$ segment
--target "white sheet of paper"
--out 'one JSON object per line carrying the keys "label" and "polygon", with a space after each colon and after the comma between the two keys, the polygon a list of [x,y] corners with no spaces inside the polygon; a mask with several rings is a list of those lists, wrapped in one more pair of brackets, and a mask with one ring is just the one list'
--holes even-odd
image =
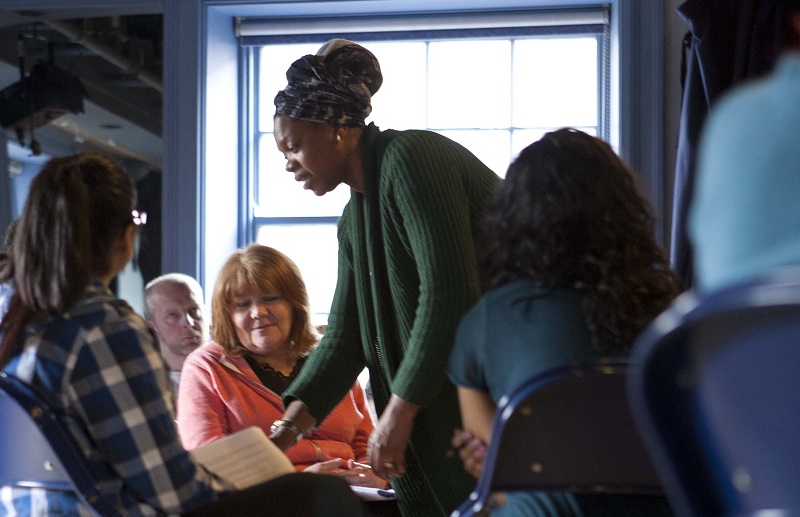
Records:
{"label": "white sheet of paper", "polygon": [[393,489],[378,489],[369,487],[353,486],[350,487],[356,495],[362,500],[367,501],[386,501],[395,500],[396,497]]}
{"label": "white sheet of paper", "polygon": [[241,431],[206,444],[190,451],[195,460],[212,472],[231,483],[238,489],[243,489],[269,480],[284,474],[295,472],[293,465],[288,458],[276,445],[272,443],[261,428],[252,426]]}

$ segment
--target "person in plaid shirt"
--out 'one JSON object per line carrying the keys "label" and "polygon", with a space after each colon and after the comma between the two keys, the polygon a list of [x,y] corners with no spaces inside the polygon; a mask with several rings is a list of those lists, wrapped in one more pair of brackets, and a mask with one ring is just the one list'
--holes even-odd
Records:
{"label": "person in plaid shirt", "polygon": [[[88,153],[50,160],[33,181],[16,233],[11,256],[0,263],[0,368],[32,385],[59,412],[87,458],[99,487],[124,515],[350,515],[359,515],[359,503],[344,482],[331,476],[291,474],[240,492],[193,461],[178,438],[167,370],[145,321],[107,287],[132,257],[137,227],[145,219],[135,211],[135,192],[129,177],[118,165],[101,155]],[[72,493],[0,486],[0,515],[85,515],[89,513]]]}

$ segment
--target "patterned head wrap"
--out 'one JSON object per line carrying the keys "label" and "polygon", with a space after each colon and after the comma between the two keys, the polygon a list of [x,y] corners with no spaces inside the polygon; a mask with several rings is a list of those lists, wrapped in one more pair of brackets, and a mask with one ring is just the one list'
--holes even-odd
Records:
{"label": "patterned head wrap", "polygon": [[296,119],[327,123],[333,126],[364,126],[366,117],[371,113],[371,98],[379,89],[383,80],[378,61],[372,53],[356,43],[342,39],[335,39],[328,42],[320,48],[316,55],[307,55],[295,61],[286,72],[288,85],[275,96],[276,114],[283,115]]}

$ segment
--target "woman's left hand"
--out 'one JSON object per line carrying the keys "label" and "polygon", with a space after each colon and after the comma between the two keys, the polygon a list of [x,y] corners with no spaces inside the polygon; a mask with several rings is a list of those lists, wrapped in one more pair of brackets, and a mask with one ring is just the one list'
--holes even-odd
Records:
{"label": "woman's left hand", "polygon": [[351,485],[381,489],[386,489],[389,485],[387,481],[375,475],[373,469],[367,465],[358,463],[352,460],[348,460],[347,465],[348,470],[344,471],[345,475],[345,480]]}
{"label": "woman's left hand", "polygon": [[391,476],[399,477],[405,473],[405,454],[412,432],[414,420],[419,409],[417,405],[407,402],[393,394],[370,437],[368,447],[368,453],[369,461],[375,474],[385,480],[389,480]]}
{"label": "woman's left hand", "polygon": [[452,450],[457,451],[458,455],[462,462],[465,470],[475,478],[479,478],[481,474],[484,460],[486,455],[487,447],[485,443],[468,431],[460,429],[455,429],[451,442]]}
{"label": "woman's left hand", "polygon": [[334,475],[343,479],[350,485],[376,488],[383,489],[387,488],[388,483],[374,474],[373,470],[367,465],[358,463],[352,460],[345,461],[341,458],[319,462],[311,465],[303,470],[304,472]]}

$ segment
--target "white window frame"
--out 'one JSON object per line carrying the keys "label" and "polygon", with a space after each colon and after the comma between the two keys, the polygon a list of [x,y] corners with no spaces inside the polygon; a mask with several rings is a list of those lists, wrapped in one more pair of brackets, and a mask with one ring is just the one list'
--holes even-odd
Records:
{"label": "white window frame", "polygon": [[[258,213],[261,169],[260,151],[262,139],[271,137],[271,132],[265,129],[269,121],[260,120],[268,110],[261,110],[260,102],[272,102],[272,97],[266,98],[259,85],[261,56],[264,45],[288,43],[321,43],[334,35],[367,44],[372,41],[422,41],[426,43],[444,40],[465,39],[507,39],[556,36],[575,37],[587,36],[597,38],[598,101],[597,134],[608,141],[610,132],[609,113],[610,56],[609,47],[609,14],[607,8],[598,7],[590,9],[538,10],[481,13],[459,16],[445,15],[390,16],[370,19],[369,25],[358,19],[319,19],[312,23],[302,20],[283,20],[279,23],[273,20],[247,19],[237,21],[237,33],[243,46],[242,59],[249,78],[245,106],[248,123],[245,129],[249,166],[241,180],[246,186],[246,197],[241,200],[240,219],[247,224],[244,244],[257,241],[259,232],[263,227],[295,225],[303,226],[314,225],[336,226],[340,214],[325,216],[311,216],[263,215]],[[323,323],[327,313],[327,308],[316,307],[318,323]],[[295,260],[303,261],[306,257],[296,255]],[[322,259],[335,261],[335,255]],[[516,128],[502,128],[513,132]]]}

